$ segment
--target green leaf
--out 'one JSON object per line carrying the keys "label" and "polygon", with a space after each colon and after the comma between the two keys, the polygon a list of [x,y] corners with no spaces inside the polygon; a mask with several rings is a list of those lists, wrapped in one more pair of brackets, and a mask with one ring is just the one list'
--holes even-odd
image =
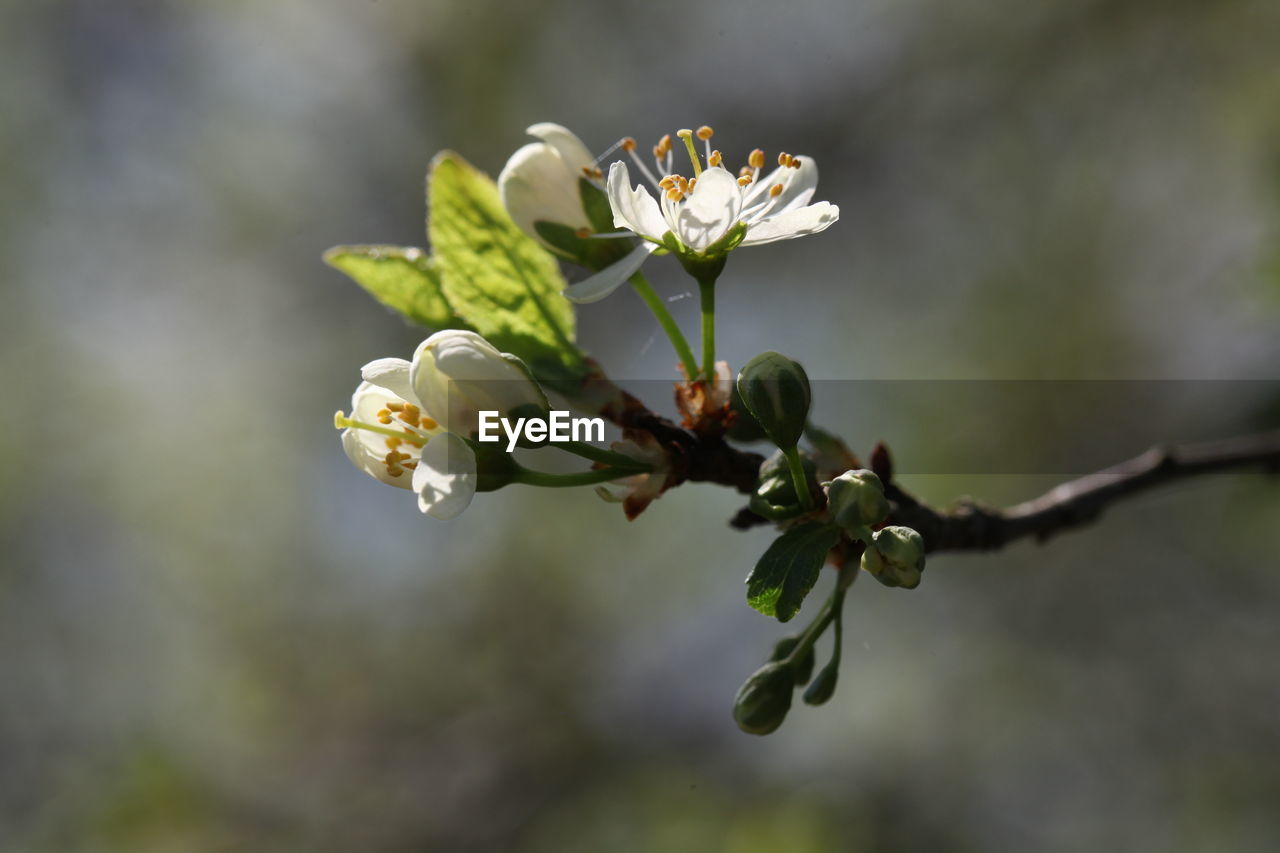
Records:
{"label": "green leaf", "polygon": [[446,151],[434,158],[429,179],[429,234],[445,297],[457,313],[492,344],[523,359],[540,380],[561,380],[586,375],[583,355],[574,344],[574,316],[571,304],[560,295],[566,285],[553,256],[514,224],[503,207],[495,183],[456,154]]}
{"label": "green leaf", "polygon": [[401,314],[410,321],[435,330],[450,328],[470,328],[451,309],[441,289],[440,276],[431,260],[422,249],[384,245],[349,245],[333,247],[323,254],[323,259],[326,264],[346,274],[382,304]]}
{"label": "green leaf", "polygon": [[828,552],[839,540],[841,533],[838,527],[824,522],[809,522],[789,529],[774,541],[762,556],[747,580],[747,597],[749,605],[765,615],[775,616],[781,622],[789,621],[799,610],[804,599],[815,583]]}

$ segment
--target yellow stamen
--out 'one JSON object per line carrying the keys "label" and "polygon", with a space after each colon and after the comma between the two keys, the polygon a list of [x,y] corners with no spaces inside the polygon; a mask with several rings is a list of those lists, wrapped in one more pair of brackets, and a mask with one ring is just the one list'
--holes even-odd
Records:
{"label": "yellow stamen", "polygon": [[709,140],[714,135],[714,131],[710,126],[704,125],[697,129],[696,134],[699,139],[705,141]]}
{"label": "yellow stamen", "polygon": [[438,426],[438,422],[424,415],[420,420],[420,428],[428,430],[435,430]]}
{"label": "yellow stamen", "polygon": [[738,185],[744,187],[748,185],[752,182],[752,178],[749,174],[738,177],[737,181]]}
{"label": "yellow stamen", "polygon": [[702,170],[698,155],[693,145],[692,138],[694,134],[692,130],[686,128],[678,130],[676,135],[682,139],[685,145],[692,164],[695,177],[699,176]]}
{"label": "yellow stamen", "polygon": [[418,463],[414,461],[403,462],[403,467],[410,470],[416,469],[418,467]]}
{"label": "yellow stamen", "polygon": [[655,149],[656,153],[660,156],[667,154],[672,149],[672,142],[670,134],[665,134],[659,141]]}
{"label": "yellow stamen", "polygon": [[400,412],[405,409],[405,403],[391,401],[386,404],[387,409],[393,412]]}
{"label": "yellow stamen", "polygon": [[708,166],[720,166],[723,158],[721,152],[718,150],[713,150],[708,160]]}
{"label": "yellow stamen", "polygon": [[748,158],[749,167],[753,169],[758,169],[764,166],[765,160],[765,152],[761,149],[756,148],[752,151]]}
{"label": "yellow stamen", "polygon": [[792,157],[789,164],[793,168],[799,169],[801,164],[800,159],[796,157]]}
{"label": "yellow stamen", "polygon": [[666,194],[668,199],[674,202],[677,202],[683,200],[684,194],[677,188],[670,188]]}
{"label": "yellow stamen", "polygon": [[404,472],[400,467],[396,466],[395,467],[388,465],[387,470],[388,475],[394,478],[401,476]]}
{"label": "yellow stamen", "polygon": [[626,137],[619,143],[619,147],[628,152],[635,151],[637,144],[634,138]]}
{"label": "yellow stamen", "polygon": [[385,425],[392,423],[392,419],[391,412],[386,408],[379,410],[376,414],[377,420],[381,423]]}
{"label": "yellow stamen", "polygon": [[675,176],[666,176],[657,184],[660,188],[665,190],[670,189],[675,186],[676,182]]}
{"label": "yellow stamen", "polygon": [[783,190],[783,184],[775,184],[769,189],[769,193],[770,197],[776,198]]}
{"label": "yellow stamen", "polygon": [[789,159],[790,155],[785,152],[780,152],[777,159],[778,166],[787,166]]}
{"label": "yellow stamen", "polygon": [[697,177],[688,181],[688,191],[691,192],[693,191],[696,184]]}
{"label": "yellow stamen", "polygon": [[389,437],[385,439],[385,443],[389,450],[396,450],[403,442],[403,440],[395,437]]}

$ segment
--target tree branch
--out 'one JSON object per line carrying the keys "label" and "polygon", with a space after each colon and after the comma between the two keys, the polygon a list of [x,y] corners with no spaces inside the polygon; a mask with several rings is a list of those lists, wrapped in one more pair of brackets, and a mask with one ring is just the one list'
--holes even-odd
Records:
{"label": "tree branch", "polygon": [[1280,472],[1280,431],[1208,442],[1153,448],[1142,455],[1103,470],[1057,486],[1038,498],[1001,510],[968,503],[951,512],[943,512],[922,503],[892,482],[886,485],[886,493],[895,505],[890,521],[912,527],[921,533],[928,551],[996,550],[1018,539],[1033,537],[1044,542],[1056,534],[1094,522],[1113,503],[1153,488],[1199,475],[1249,469],[1272,473]]}
{"label": "tree branch", "polygon": [[[1040,541],[1096,521],[1111,504],[1153,488],[1197,476],[1232,471],[1280,472],[1280,430],[1208,442],[1154,447],[1142,455],[1103,470],[1059,485],[1038,498],[1001,510],[966,501],[954,510],[940,510],[923,503],[898,485],[893,477],[887,451],[880,445],[872,457],[872,466],[881,476],[894,508],[887,522],[912,527],[920,533],[929,552],[997,550],[1017,540],[1032,537]],[[601,374],[595,381],[608,392],[600,412],[624,428],[650,432],[668,451],[674,467],[673,486],[683,482],[707,482],[728,486],[745,495],[753,492],[763,456],[731,446],[719,432],[695,432],[655,413],[632,395],[621,391]],[[730,524],[741,529],[771,523],[743,507]]]}

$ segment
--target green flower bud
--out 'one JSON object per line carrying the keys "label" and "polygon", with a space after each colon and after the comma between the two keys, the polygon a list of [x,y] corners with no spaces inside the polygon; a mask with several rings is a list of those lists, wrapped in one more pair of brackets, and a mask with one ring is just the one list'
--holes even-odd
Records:
{"label": "green flower bud", "polygon": [[739,690],[735,698],[733,712],[735,721],[744,732],[762,735],[770,733],[779,727],[789,711],[795,686],[795,677],[793,668],[781,662],[770,662],[752,674]]}
{"label": "green flower bud", "polygon": [[476,491],[481,492],[495,491],[514,482],[522,467],[516,462],[512,454],[507,453],[501,444],[481,443],[468,439],[463,439],[475,454],[476,476]]}
{"label": "green flower bud", "polygon": [[925,552],[923,540],[919,533],[908,527],[890,526],[876,533],[872,545],[868,546],[862,557],[861,566],[886,586],[912,589],[918,586],[925,563]]}
{"label": "green flower bud", "polygon": [[766,437],[764,432],[746,407],[735,383],[731,390],[730,406],[734,416],[727,434],[731,440],[745,443],[759,441]]}
{"label": "green flower bud", "polygon": [[[780,450],[776,452],[761,465],[756,489],[749,502],[749,508],[758,515],[773,521],[778,521],[797,516],[806,511],[795,491],[794,481],[786,458]],[[813,479],[815,469],[813,461],[806,457],[802,457],[802,466],[808,478]]]}
{"label": "green flower bud", "polygon": [[[804,656],[794,664],[794,682],[797,687],[807,684],[812,676],[815,663],[815,653],[811,646]],[[770,662],[780,662],[789,657],[801,639],[800,635],[786,636],[777,642],[770,657]]]}
{"label": "green flower bud", "polygon": [[888,516],[890,509],[880,478],[869,469],[848,470],[827,484],[828,507],[836,523],[852,534],[858,529],[872,526],[881,522]]}
{"label": "green flower bud", "polygon": [[780,448],[787,449],[795,447],[803,433],[809,412],[811,397],[809,381],[803,367],[798,363],[776,352],[765,352],[751,359],[743,368],[737,378],[737,386],[743,402],[768,437]]}
{"label": "green flower bud", "polygon": [[802,698],[805,703],[814,706],[822,705],[830,699],[834,693],[838,678],[838,664],[834,660],[822,669],[814,680],[805,691]]}

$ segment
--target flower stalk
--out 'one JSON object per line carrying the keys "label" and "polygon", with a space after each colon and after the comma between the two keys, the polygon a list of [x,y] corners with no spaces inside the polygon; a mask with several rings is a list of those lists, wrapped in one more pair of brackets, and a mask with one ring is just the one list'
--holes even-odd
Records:
{"label": "flower stalk", "polygon": [[633,288],[650,310],[671,342],[687,376],[694,376],[697,368],[697,360],[686,338],[664,303],[643,274],[637,271],[630,279]]}

